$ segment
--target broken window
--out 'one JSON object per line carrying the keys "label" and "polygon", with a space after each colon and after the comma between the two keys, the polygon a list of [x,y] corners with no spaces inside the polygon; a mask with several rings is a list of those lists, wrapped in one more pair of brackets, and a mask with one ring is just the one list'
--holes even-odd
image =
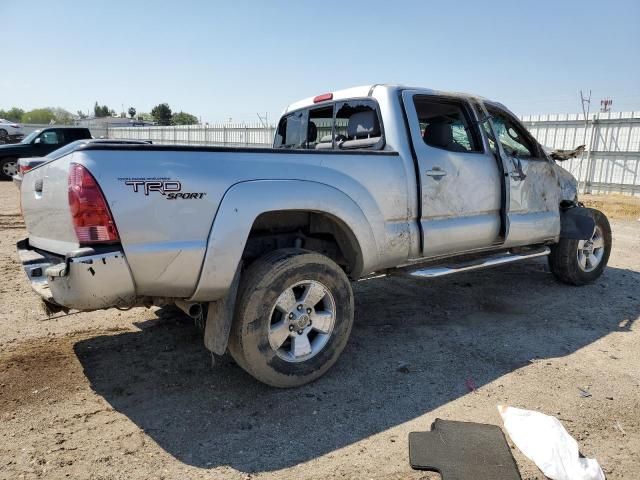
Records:
{"label": "broken window", "polygon": [[[309,111],[307,142],[307,149],[326,148],[332,148],[332,137],[333,111],[333,104],[331,106],[313,109]],[[321,143],[325,147],[318,147]]]}
{"label": "broken window", "polygon": [[[489,109],[489,111],[496,134],[506,154],[510,156],[525,158],[535,156],[534,152],[536,151],[521,127],[504,113],[494,109]],[[491,148],[495,150],[495,140],[492,135],[488,132],[488,124],[485,128]]]}
{"label": "broken window", "polygon": [[456,152],[481,152],[482,150],[477,129],[473,127],[469,113],[464,103],[460,101],[423,95],[416,95],[413,100],[420,125],[420,132],[425,143],[430,146]]}
{"label": "broken window", "polygon": [[377,149],[382,148],[384,144],[380,119],[376,102],[369,99],[341,101],[313,108],[304,109],[285,116],[281,119],[277,129],[273,148],[304,149]]}
{"label": "broken window", "polygon": [[304,148],[307,136],[306,133],[306,118],[305,111],[299,111],[286,116],[281,119],[276,134],[274,144],[274,148],[280,148],[295,149]]}
{"label": "broken window", "polygon": [[371,148],[381,145],[382,135],[379,119],[375,103],[369,100],[350,100],[336,104],[335,127],[336,146],[341,149]]}

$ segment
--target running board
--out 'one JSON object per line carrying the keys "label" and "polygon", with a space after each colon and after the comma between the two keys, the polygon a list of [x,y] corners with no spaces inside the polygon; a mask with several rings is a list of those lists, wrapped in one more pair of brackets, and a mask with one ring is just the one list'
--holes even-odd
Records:
{"label": "running board", "polygon": [[486,268],[524,260],[549,255],[550,251],[549,247],[544,247],[543,249],[528,253],[509,253],[509,252],[480,259],[474,262],[465,262],[457,264],[447,265],[441,265],[408,271],[406,275],[414,277],[425,278],[432,278],[468,271]]}

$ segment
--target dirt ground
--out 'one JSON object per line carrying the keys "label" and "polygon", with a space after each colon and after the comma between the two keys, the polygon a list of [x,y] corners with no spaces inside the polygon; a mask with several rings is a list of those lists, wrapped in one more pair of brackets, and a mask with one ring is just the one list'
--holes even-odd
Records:
{"label": "dirt ground", "polygon": [[[369,280],[355,285],[356,317],[351,339],[337,365],[321,380],[297,390],[275,390],[258,383],[229,360],[213,364],[192,321],[170,309],[113,310],[47,318],[27,283],[14,251],[15,241],[26,236],[13,184],[0,182],[0,431],[0,478],[185,479],[295,478],[432,479],[439,475],[409,469],[407,436],[410,431],[428,430],[435,418],[502,424],[495,406],[502,404],[538,410],[558,417],[580,444],[583,455],[598,458],[609,479],[640,479],[640,220],[628,215],[612,220],[614,245],[609,268],[596,284],[580,288],[557,284],[542,260],[424,282],[401,278]],[[514,454],[524,479],[544,478],[534,465],[515,449]]]}

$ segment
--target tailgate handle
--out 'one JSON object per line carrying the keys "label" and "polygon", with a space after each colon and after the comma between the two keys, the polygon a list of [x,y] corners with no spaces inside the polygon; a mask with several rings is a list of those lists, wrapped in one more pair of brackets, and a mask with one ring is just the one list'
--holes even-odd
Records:
{"label": "tailgate handle", "polygon": [[42,193],[43,187],[43,179],[39,179],[35,181],[34,188],[35,192],[40,193]]}

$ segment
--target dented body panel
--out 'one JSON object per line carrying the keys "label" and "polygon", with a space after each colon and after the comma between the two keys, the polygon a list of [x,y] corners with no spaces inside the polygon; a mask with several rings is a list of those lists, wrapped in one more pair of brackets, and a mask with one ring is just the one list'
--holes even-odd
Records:
{"label": "dented body panel", "polygon": [[[482,99],[472,96],[396,86],[375,85],[334,92],[333,104],[354,98],[373,100],[377,106],[383,138],[376,150],[294,150],[146,145],[87,144],[58,159],[35,168],[24,176],[21,194],[29,241],[19,250],[56,257],[63,266],[33,281],[50,293],[48,300],[67,306],[86,310],[178,299],[201,303],[224,301],[236,275],[257,219],[268,213],[307,212],[320,215],[343,232],[352,254],[349,258],[348,273],[354,280],[372,273],[456,255],[557,242],[560,234],[560,203],[576,200],[576,181],[550,158],[510,159],[502,149],[492,151],[486,133],[478,126],[483,122]],[[71,163],[81,164],[94,176],[106,199],[119,233],[118,256],[78,257],[75,253],[81,246],[74,234],[67,198],[67,174]],[[479,150],[472,152],[456,152],[428,145],[423,139],[423,130],[412,102],[415,95],[452,99],[468,106],[472,128],[478,129]],[[290,106],[284,114],[316,108],[311,97]],[[306,242],[304,234],[295,241]]]}

